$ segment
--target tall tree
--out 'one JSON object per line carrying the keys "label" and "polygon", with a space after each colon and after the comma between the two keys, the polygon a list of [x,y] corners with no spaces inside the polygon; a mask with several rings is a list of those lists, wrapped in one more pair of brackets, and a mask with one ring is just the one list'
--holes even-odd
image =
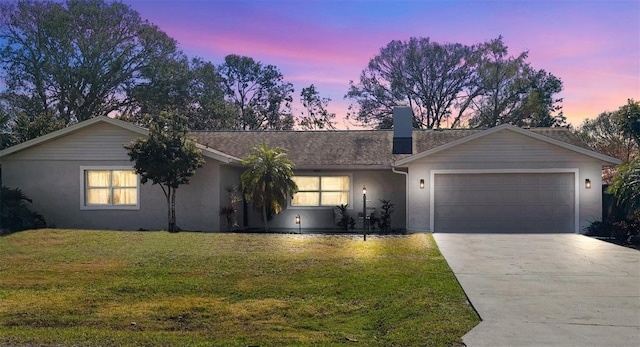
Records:
{"label": "tall tree", "polygon": [[185,115],[188,119],[188,125],[191,130],[209,130],[232,129],[235,118],[235,111],[230,103],[224,100],[224,87],[222,79],[211,62],[206,62],[196,57],[190,61],[184,56],[182,58],[159,65],[148,66],[143,70],[149,81],[137,84],[130,93],[133,101],[132,106],[129,111],[120,117],[124,119],[145,126],[144,121],[150,115],[156,115],[160,112],[175,112]]}
{"label": "tall tree", "polygon": [[368,67],[361,73],[359,83],[350,82],[350,88],[345,97],[352,100],[348,118],[378,128],[392,128],[392,107],[403,103],[413,108],[415,128],[439,128],[445,125],[459,127],[465,125],[489,127],[504,123],[522,126],[556,126],[566,124],[558,103],[562,101],[553,97],[562,90],[562,81],[543,70],[533,70],[526,61],[528,53],[524,52],[516,57],[509,56],[501,37],[488,42],[471,46],[459,44],[439,44],[426,38],[412,38],[408,41],[392,41],[370,61]]}
{"label": "tall tree", "polygon": [[440,44],[432,41],[428,38],[410,38],[409,41],[393,41],[380,50],[380,54],[373,58],[361,73],[359,83],[350,82],[350,88],[345,97],[356,102],[349,107],[352,111],[348,116],[363,124],[368,124],[378,128],[391,128],[392,122],[393,107],[399,104],[407,104],[412,107],[414,115],[414,128],[439,128],[451,114],[461,94],[470,84],[475,62],[472,47],[459,44]]}
{"label": "tall tree", "polygon": [[134,166],[135,170],[141,177],[141,183],[144,184],[151,180],[153,184],[159,184],[166,198],[168,210],[168,232],[178,232],[176,225],[175,204],[176,192],[180,185],[188,184],[190,177],[194,175],[197,169],[203,166],[204,162],[201,152],[196,146],[195,141],[187,137],[187,121],[186,117],[163,112],[151,122],[148,138],[139,138],[124,146],[127,150],[131,161],[135,162]]}
{"label": "tall tree", "polygon": [[[624,132],[619,117],[618,112],[607,112],[601,113],[596,119],[586,119],[574,132],[583,142],[587,144],[596,151],[619,159],[625,163],[640,155],[640,148],[629,135]],[[607,167],[603,169],[603,183],[611,183],[614,175],[616,174],[617,168],[613,167]]]}
{"label": "tall tree", "polygon": [[265,224],[265,230],[268,231],[268,221],[272,216],[281,212],[286,205],[288,197],[297,192],[298,189],[296,183],[292,180],[294,164],[287,156],[286,151],[280,147],[271,148],[264,144],[253,147],[249,156],[243,159],[242,164],[248,167],[241,175],[242,188],[248,201],[250,201],[253,207],[261,211],[263,220]]}
{"label": "tall tree", "polygon": [[[517,57],[509,56],[507,47],[501,37],[479,46],[480,57],[475,84],[476,90],[471,106],[473,110],[468,124],[473,127],[492,127],[506,123],[518,126],[544,127],[565,125],[565,119],[558,104],[563,99],[554,99],[554,95],[562,91],[562,82],[556,77],[543,70],[536,71],[527,62],[528,52],[522,52]],[[557,115],[553,115],[554,112],[561,112]]]}
{"label": "tall tree", "polygon": [[302,104],[306,110],[306,114],[303,112],[298,121],[300,128],[304,130],[319,130],[324,129],[331,130],[335,130],[332,120],[335,118],[335,114],[327,111],[328,102],[332,99],[321,97],[313,84],[308,87],[303,88],[300,95]]}
{"label": "tall tree", "polygon": [[634,139],[639,149],[640,147],[640,102],[632,99],[629,99],[626,105],[622,106],[617,112],[617,117],[621,128],[624,133]]}
{"label": "tall tree", "polygon": [[11,131],[10,122],[10,118],[6,112],[0,108],[0,150],[11,146],[15,144],[16,140],[14,136]]}
{"label": "tall tree", "polygon": [[640,155],[640,149],[632,137],[623,130],[620,120],[618,112],[613,112],[607,111],[600,114],[597,118],[584,120],[582,124],[575,129],[575,133],[583,142],[588,144],[596,151],[619,159],[624,162],[628,162],[636,156]]}
{"label": "tall tree", "polygon": [[26,112],[21,112],[14,115],[13,119],[11,122],[11,129],[12,137],[14,140],[14,144],[21,143],[34,138],[42,136],[54,131],[64,128],[67,124],[62,120],[55,117],[52,112],[45,112],[34,117],[30,117]]}
{"label": "tall tree", "polygon": [[291,129],[294,123],[291,111],[292,94],[294,90],[292,84],[284,81],[281,73],[274,65],[264,65],[249,57],[234,55],[225,56],[225,62],[219,68],[219,72],[223,79],[227,100],[233,103],[239,115],[234,128],[240,130],[253,130],[257,129],[280,130]]}
{"label": "tall tree", "polygon": [[122,3],[99,0],[69,0],[64,3],[24,0],[17,2],[7,2],[0,4],[0,66],[3,70],[2,81],[6,86],[2,98],[18,112],[23,112],[32,120],[43,115],[52,115],[68,124],[98,116],[121,111],[131,102],[129,94],[134,85],[146,79],[142,71],[149,66],[162,65],[179,54],[176,48],[176,42],[147,21],[141,19],[138,13]]}

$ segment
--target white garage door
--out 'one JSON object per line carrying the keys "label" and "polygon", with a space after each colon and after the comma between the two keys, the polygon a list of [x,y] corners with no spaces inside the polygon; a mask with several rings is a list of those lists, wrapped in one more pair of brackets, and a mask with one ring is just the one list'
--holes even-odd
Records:
{"label": "white garage door", "polygon": [[485,173],[481,174],[434,174],[434,232],[492,232],[515,233],[574,233],[575,213],[574,173]]}

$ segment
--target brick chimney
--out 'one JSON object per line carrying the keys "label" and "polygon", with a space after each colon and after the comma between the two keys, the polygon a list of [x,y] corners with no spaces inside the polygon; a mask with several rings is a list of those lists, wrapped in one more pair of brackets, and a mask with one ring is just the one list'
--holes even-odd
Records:
{"label": "brick chimney", "polygon": [[393,110],[393,129],[394,133],[393,140],[393,145],[392,154],[412,154],[412,133],[413,113],[411,107],[405,106],[396,106]]}

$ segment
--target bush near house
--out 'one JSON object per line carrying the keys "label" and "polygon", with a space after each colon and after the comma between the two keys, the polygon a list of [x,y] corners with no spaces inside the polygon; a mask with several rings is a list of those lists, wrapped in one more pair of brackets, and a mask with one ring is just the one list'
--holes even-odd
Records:
{"label": "bush near house", "polygon": [[[603,216],[602,221],[596,221],[592,223],[585,229],[586,235],[603,238],[621,245],[640,247],[640,204],[638,201],[638,180],[637,180],[640,161],[635,160],[633,164],[629,163],[622,166],[622,170],[616,174],[613,185],[609,186],[603,186]],[[635,169],[635,179],[633,174]]]}
{"label": "bush near house", "polygon": [[342,230],[346,231],[354,229],[356,223],[353,217],[348,214],[348,204],[342,204],[335,207],[336,212],[337,216],[337,224]]}
{"label": "bush near house", "polygon": [[621,245],[640,247],[640,211],[630,214],[625,213],[625,210],[616,205],[615,199],[610,196],[605,195],[603,212],[603,221],[593,221],[585,230],[585,234],[588,236],[603,238],[608,241],[611,241]]}
{"label": "bush near house", "polygon": [[41,215],[31,210],[28,205],[33,202],[19,188],[13,189],[3,186],[0,189],[0,235],[23,230],[32,229],[44,228],[46,224],[45,218]]}

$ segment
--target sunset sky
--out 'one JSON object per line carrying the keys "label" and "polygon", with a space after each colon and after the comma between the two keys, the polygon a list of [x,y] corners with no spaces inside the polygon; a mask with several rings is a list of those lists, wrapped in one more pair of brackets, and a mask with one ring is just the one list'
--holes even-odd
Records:
{"label": "sunset sky", "polygon": [[[286,81],[293,83],[295,88],[294,99],[298,101],[301,89],[313,83],[322,96],[332,98],[328,109],[342,119],[350,102],[344,99],[350,80],[357,81],[361,72],[375,55],[392,40],[407,40],[411,37],[427,37],[438,43],[461,43],[470,45],[487,41],[502,35],[511,55],[529,51],[529,62],[536,69],[543,69],[560,78],[565,86],[562,93],[564,113],[570,123],[577,127],[586,118],[594,118],[604,111],[614,111],[630,98],[640,100],[640,1],[590,0],[520,1],[437,1],[433,0],[413,1],[295,1],[265,0],[261,1],[123,0],[179,43],[181,49],[190,56],[197,56],[219,65],[227,54],[244,55],[278,67]],[[295,105],[294,114],[300,114],[300,105]],[[341,129],[355,126],[343,123]]]}

